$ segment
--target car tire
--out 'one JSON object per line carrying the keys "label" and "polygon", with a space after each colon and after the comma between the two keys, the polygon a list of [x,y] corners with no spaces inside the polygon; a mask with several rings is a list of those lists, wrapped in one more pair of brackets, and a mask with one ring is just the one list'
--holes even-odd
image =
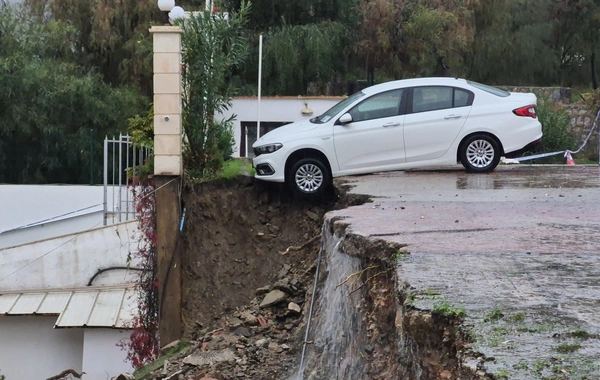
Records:
{"label": "car tire", "polygon": [[331,175],[327,166],[319,158],[303,158],[294,163],[288,174],[286,182],[293,192],[299,195],[311,198],[321,196],[331,184]]}
{"label": "car tire", "polygon": [[495,138],[485,134],[475,134],[463,141],[459,149],[459,157],[462,164],[468,172],[481,173],[490,172],[494,170],[499,163],[501,154],[500,150],[500,146],[498,142]]}

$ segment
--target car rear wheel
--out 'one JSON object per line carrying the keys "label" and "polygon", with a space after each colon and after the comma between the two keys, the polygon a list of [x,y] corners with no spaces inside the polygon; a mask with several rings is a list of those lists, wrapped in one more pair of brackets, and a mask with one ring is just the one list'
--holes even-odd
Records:
{"label": "car rear wheel", "polygon": [[331,175],[326,165],[317,158],[303,158],[296,162],[292,167],[287,178],[288,185],[298,194],[312,197],[321,195],[331,183]]}
{"label": "car rear wheel", "polygon": [[467,171],[478,173],[489,172],[495,169],[500,160],[500,146],[496,139],[488,135],[482,134],[476,134],[466,139],[461,145],[459,151],[459,157],[462,164]]}

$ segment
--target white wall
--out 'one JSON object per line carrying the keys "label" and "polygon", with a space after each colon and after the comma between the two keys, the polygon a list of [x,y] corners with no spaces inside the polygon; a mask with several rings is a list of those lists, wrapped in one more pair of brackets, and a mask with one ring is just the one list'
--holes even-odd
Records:
{"label": "white wall", "polygon": [[38,380],[57,375],[67,369],[73,369],[78,372],[82,371],[83,345],[83,329],[53,329],[57,316],[0,316],[0,374],[4,375],[7,380]]}
{"label": "white wall", "polygon": [[[82,233],[77,233],[37,242],[4,249],[0,249],[0,289],[6,291],[57,288],[69,288],[86,286],[90,278],[101,268],[127,265],[128,253],[137,251],[138,243],[137,221],[132,221],[99,228]],[[138,272],[131,272],[122,270],[104,272],[94,281],[93,285],[120,284],[133,281]],[[136,265],[135,261],[132,266]]]}
{"label": "white wall", "polygon": [[[0,185],[0,248],[4,248],[81,231],[103,225],[104,193],[104,186],[58,185]],[[120,193],[118,187],[109,186],[107,190],[107,211],[110,213],[106,223],[110,224],[118,222],[118,210],[125,210],[127,201],[133,200],[131,194],[127,188],[122,188]],[[128,218],[133,220],[134,214],[130,213]],[[121,214],[121,220],[125,221],[125,215]]]}
{"label": "white wall", "polygon": [[[343,97],[263,97],[261,100],[261,122],[292,122],[310,119],[321,114],[343,99]],[[234,157],[240,157],[239,149],[241,140],[241,122],[256,122],[258,114],[257,103],[257,97],[239,97],[232,100],[232,107],[217,118],[227,118],[234,114],[237,115],[234,121],[234,130],[235,146]],[[313,110],[313,114],[308,116],[303,115],[301,112],[307,102],[307,107]]]}
{"label": "white wall", "polygon": [[134,370],[129,362],[125,362],[127,354],[128,353],[116,345],[121,341],[128,341],[131,331],[118,330],[114,329],[85,329],[84,334],[83,357],[83,371],[87,373],[82,378],[86,380],[104,380],[109,379],[122,373],[133,373]]}

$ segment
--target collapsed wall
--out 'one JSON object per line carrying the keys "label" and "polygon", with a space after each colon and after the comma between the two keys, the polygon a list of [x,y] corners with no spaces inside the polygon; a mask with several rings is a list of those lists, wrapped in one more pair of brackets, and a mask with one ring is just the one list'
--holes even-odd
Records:
{"label": "collapsed wall", "polygon": [[414,308],[410,302],[412,287],[397,276],[397,267],[402,264],[402,256],[409,254],[402,245],[375,238],[369,238],[353,232],[350,226],[342,220],[330,216],[325,219],[323,231],[324,266],[318,291],[318,300],[312,321],[313,326],[308,335],[309,348],[298,371],[289,379],[357,379],[479,379],[488,377],[484,371],[480,371],[475,367],[462,366],[460,358],[467,355],[469,336],[461,331],[461,320],[460,316],[444,315]]}

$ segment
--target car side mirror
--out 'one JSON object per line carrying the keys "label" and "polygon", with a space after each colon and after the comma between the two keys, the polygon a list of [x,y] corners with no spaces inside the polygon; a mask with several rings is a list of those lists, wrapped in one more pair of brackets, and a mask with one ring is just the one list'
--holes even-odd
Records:
{"label": "car side mirror", "polygon": [[352,122],[352,117],[349,113],[345,113],[345,114],[341,116],[339,120],[340,124],[346,124]]}

